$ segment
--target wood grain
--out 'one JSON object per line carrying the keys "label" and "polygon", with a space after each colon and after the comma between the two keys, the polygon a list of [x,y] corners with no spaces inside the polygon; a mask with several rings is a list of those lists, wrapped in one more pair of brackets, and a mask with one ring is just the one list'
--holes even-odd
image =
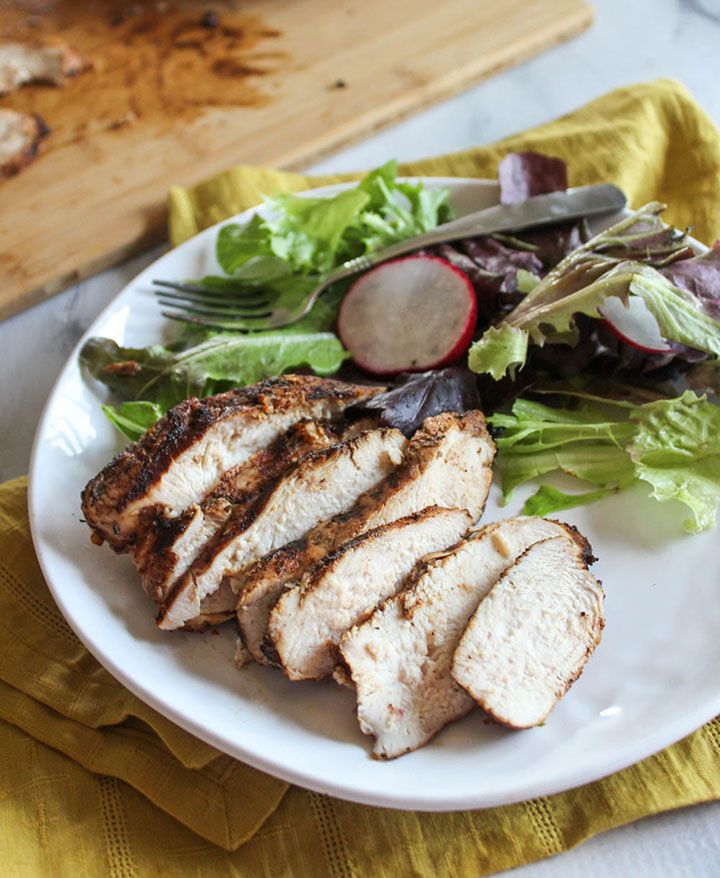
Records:
{"label": "wood grain", "polygon": [[93,68],[58,88],[37,84],[2,99],[2,105],[39,114],[52,130],[41,155],[19,175],[0,186],[0,320],[157,241],[165,236],[165,198],[170,184],[190,184],[240,162],[296,169],[581,31],[591,23],[593,9],[583,0],[432,0],[287,0],[214,4],[189,2],[132,4],[106,0],[18,0],[0,7],[0,32],[3,38],[38,41],[65,40],[92,62]]}

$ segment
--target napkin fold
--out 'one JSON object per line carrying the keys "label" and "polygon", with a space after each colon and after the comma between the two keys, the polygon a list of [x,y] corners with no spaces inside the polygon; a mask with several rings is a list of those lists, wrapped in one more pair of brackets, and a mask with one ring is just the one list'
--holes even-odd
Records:
{"label": "napkin fold", "polygon": [[[36,740],[65,754],[90,772],[122,779],[159,807],[212,842],[232,850],[248,839],[280,801],[288,785],[220,753],[158,714],[117,682],[86,650],[61,615],[46,586],[32,546],[27,515],[27,479],[21,478],[0,486],[0,718],[32,735]],[[6,756],[13,751],[0,747]]]}
{"label": "napkin fold", "polygon": [[[352,876],[482,876],[561,852],[604,830],[661,811],[720,797],[720,720],[715,720],[676,745],[617,774],[575,790],[514,805],[479,811],[427,814],[384,810],[356,805],[290,786],[219,753],[169,722],[117,683],[82,646],[55,606],[36,561],[29,534],[25,478],[0,486],[0,803],[0,861],[6,874],[48,876],[225,875]],[[573,185],[608,180],[622,185],[634,206],[655,198],[668,202],[667,218],[679,226],[694,224],[696,237],[709,242],[720,233],[720,134],[679,83],[663,81],[620,89],[559,120],[486,147],[403,165],[402,174],[494,177],[498,160],[509,151],[533,149],[566,158]],[[240,166],[189,189],[173,188],[170,197],[170,239],[175,243],[281,189],[301,189],[354,176],[314,177]]]}

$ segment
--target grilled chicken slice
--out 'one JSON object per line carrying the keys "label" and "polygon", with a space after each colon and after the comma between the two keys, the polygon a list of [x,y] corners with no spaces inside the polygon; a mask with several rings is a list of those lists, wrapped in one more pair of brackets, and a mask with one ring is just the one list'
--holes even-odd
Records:
{"label": "grilled chicken slice", "polygon": [[[232,469],[222,477],[213,491],[202,501],[174,518],[161,518],[154,522],[137,547],[133,559],[140,573],[143,587],[152,600],[161,601],[166,597],[169,588],[190,566],[208,540],[219,531],[241,504],[247,506],[259,494],[308,454],[345,440],[374,426],[370,419],[353,423],[345,421],[301,421],[265,449],[260,450],[246,462]],[[218,620],[213,618],[211,624],[216,624]]]}
{"label": "grilled chicken slice", "polygon": [[[347,441],[310,454],[247,507],[241,506],[230,517],[220,532],[207,543],[189,571],[174,584],[169,595],[161,607],[158,623],[161,628],[176,628],[195,618],[202,611],[201,602],[218,590],[224,577],[235,575],[267,553],[299,537],[320,521],[352,507],[360,495],[385,477],[402,462],[407,440],[399,431],[385,428],[367,431]],[[227,587],[227,612],[234,611],[238,597]]]}
{"label": "grilled chicken slice", "polygon": [[370,531],[348,542],[311,570],[297,588],[287,591],[279,600],[268,618],[268,638],[274,649],[276,659],[290,679],[320,679],[333,673],[338,660],[337,647],[342,636],[376,607],[379,602],[396,593],[421,558],[429,553],[447,548],[463,536],[472,524],[471,516],[464,510],[430,507],[421,511]]}
{"label": "grilled chicken slice", "polygon": [[10,93],[27,82],[40,81],[59,86],[63,85],[67,78],[76,75],[86,69],[87,65],[79,54],[65,44],[48,45],[44,46],[15,43],[0,44],[0,95]]}
{"label": "grilled chicken slice", "polygon": [[27,114],[4,108],[0,108],[0,182],[18,173],[35,158],[42,142],[49,133],[49,129],[40,117],[34,114]]}
{"label": "grilled chicken slice", "polygon": [[319,525],[301,539],[282,548],[260,561],[242,575],[232,580],[233,588],[239,592],[238,623],[240,637],[251,656],[261,662],[267,661],[262,649],[269,613],[277,600],[290,583],[297,583],[312,565],[346,542],[367,531],[433,505],[467,510],[475,523],[483,510],[492,479],[491,465],[495,452],[495,446],[487,430],[484,417],[478,410],[463,415],[450,413],[428,418],[410,440],[403,464],[382,483],[362,496],[351,510]]}
{"label": "grilled chicken slice", "polygon": [[362,731],[375,737],[373,756],[386,759],[394,758],[424,745],[448,723],[465,715],[475,706],[475,702],[453,679],[450,671],[452,656],[473,613],[503,572],[531,545],[539,540],[565,533],[566,525],[536,517],[519,517],[485,525],[447,551],[438,553],[416,568],[400,593],[381,604],[368,619],[350,630],[340,641],[340,656],[356,690],[358,718]]}
{"label": "grilled chicken slice", "polygon": [[354,403],[374,395],[383,388],[360,386],[312,376],[287,375],[202,400],[191,398],[174,407],[139,440],[126,448],[87,485],[82,496],[82,507],[85,519],[94,532],[118,552],[132,551],[144,531],[158,517],[171,518],[202,501],[227,471],[243,463],[276,440],[299,420],[332,418]]}
{"label": "grilled chicken slice", "polygon": [[588,543],[575,532],[535,543],[504,573],[475,612],[455,651],[452,664],[452,676],[487,713],[502,724],[515,728],[526,728],[540,724],[581,673],[586,662],[599,642],[604,624],[602,587],[586,567],[592,559]]}

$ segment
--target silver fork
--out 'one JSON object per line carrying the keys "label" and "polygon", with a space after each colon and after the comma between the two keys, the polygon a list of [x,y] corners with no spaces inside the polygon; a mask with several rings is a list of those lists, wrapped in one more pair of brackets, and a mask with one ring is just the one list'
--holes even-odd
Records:
{"label": "silver fork", "polygon": [[292,324],[308,313],[320,294],[334,283],[383,262],[421,248],[472,236],[542,226],[573,219],[595,216],[620,210],[627,204],[623,191],[611,184],[598,184],[536,196],[518,204],[494,206],[441,225],[431,231],[347,261],[319,279],[317,286],[297,301],[288,304],[272,291],[250,289],[246,291],[222,291],[194,283],[154,280],[153,284],[161,288],[155,291],[160,304],[177,310],[161,312],[168,318],[216,329],[255,331],[280,328]]}

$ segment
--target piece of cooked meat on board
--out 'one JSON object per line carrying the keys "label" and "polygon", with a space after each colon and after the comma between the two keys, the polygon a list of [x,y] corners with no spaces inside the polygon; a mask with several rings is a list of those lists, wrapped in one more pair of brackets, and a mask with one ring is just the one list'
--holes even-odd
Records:
{"label": "piece of cooked meat on board", "polygon": [[269,617],[267,636],[277,661],[290,679],[321,679],[332,674],[338,662],[337,646],[342,636],[385,599],[397,591],[423,556],[446,548],[466,534],[472,523],[471,517],[465,510],[449,509],[433,506],[367,532],[345,544],[313,568],[296,588],[288,591],[279,599]]}
{"label": "piece of cooked meat on board", "polygon": [[464,414],[449,413],[428,418],[410,440],[402,464],[380,484],[362,496],[351,510],[317,526],[300,539],[267,556],[232,581],[233,588],[239,592],[238,623],[243,648],[239,649],[236,660],[239,665],[250,656],[261,662],[267,661],[262,649],[270,612],[276,601],[291,584],[297,583],[313,565],[348,541],[367,531],[434,505],[467,510],[473,522],[481,517],[490,487],[495,446],[480,412],[472,411]]}
{"label": "piece of cooked meat on board", "polygon": [[82,495],[82,508],[85,519],[95,534],[119,552],[131,552],[154,520],[176,516],[203,500],[227,471],[243,463],[278,439],[294,424],[304,419],[320,420],[337,416],[349,406],[374,395],[384,388],[363,386],[312,376],[287,375],[201,400],[192,397],[171,409],[145,434],[118,454],[86,487]]}
{"label": "piece of cooked meat on board", "polygon": [[144,590],[153,600],[160,601],[165,598],[171,585],[186,572],[210,538],[217,534],[240,505],[247,506],[263,491],[309,454],[343,441],[372,426],[368,420],[349,422],[341,418],[336,421],[329,420],[321,421],[304,420],[294,425],[284,434],[266,448],[260,450],[247,461],[229,470],[200,504],[195,504],[178,516],[170,518],[162,517],[153,522],[135,548],[133,560],[140,574]]}
{"label": "piece of cooked meat on board", "polygon": [[528,728],[542,723],[555,705],[581,673],[588,659],[600,641],[604,624],[602,587],[586,567],[593,560],[588,542],[575,531],[564,535],[542,540],[529,547],[501,577],[478,607],[455,650],[452,665],[452,676],[489,715],[502,724],[519,729]]}
{"label": "piece of cooked meat on board", "polygon": [[[161,628],[177,628],[193,620],[203,611],[202,601],[218,591],[224,578],[236,575],[267,553],[299,537],[320,522],[352,507],[360,495],[378,483],[402,462],[407,442],[403,434],[394,429],[379,428],[366,431],[348,440],[308,455],[251,503],[237,508],[219,532],[208,541],[188,571],[173,585],[161,604],[158,623]],[[224,589],[226,610],[229,618],[237,604],[237,597],[229,586]],[[212,612],[216,614],[222,611],[215,602]]]}
{"label": "piece of cooked meat on board", "polygon": [[505,570],[531,545],[541,539],[564,534],[568,528],[564,524],[535,517],[517,517],[485,525],[446,551],[437,553],[415,569],[400,592],[383,603],[364,621],[346,633],[340,643],[339,652],[356,690],[358,718],[362,731],[375,737],[373,756],[380,758],[394,758],[424,745],[448,723],[465,715],[475,706],[474,700],[451,677],[451,664],[454,652],[472,615]]}
{"label": "piece of cooked meat on board", "polygon": [[0,95],[7,94],[30,82],[42,82],[58,86],[63,85],[68,77],[74,76],[86,69],[88,65],[79,54],[63,43],[52,45],[42,45],[7,42],[0,44]]}
{"label": "piece of cooked meat on board", "polygon": [[34,114],[27,114],[6,108],[0,108],[0,182],[17,174],[36,157],[43,140],[49,134],[49,130],[42,119]]}

